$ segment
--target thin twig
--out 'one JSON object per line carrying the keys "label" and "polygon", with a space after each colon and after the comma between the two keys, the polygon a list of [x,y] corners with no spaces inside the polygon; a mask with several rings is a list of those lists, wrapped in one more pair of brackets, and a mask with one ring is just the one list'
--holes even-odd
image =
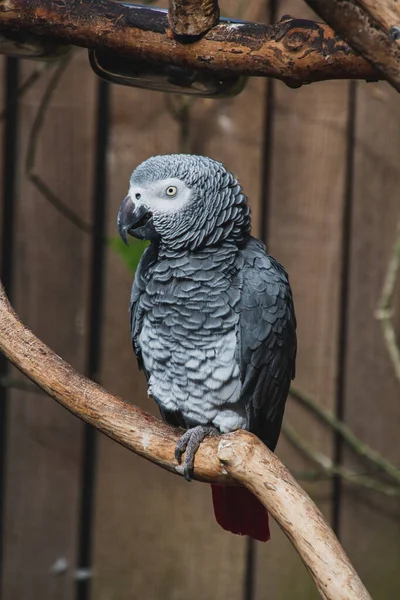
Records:
{"label": "thin twig", "polygon": [[332,475],[320,469],[318,470],[303,470],[299,471],[294,469],[291,471],[296,480],[300,481],[311,482],[315,482],[332,479]]}
{"label": "thin twig", "polygon": [[382,483],[375,479],[367,476],[361,475],[352,470],[340,465],[335,465],[329,457],[306,442],[305,439],[286,423],[282,429],[283,434],[294,447],[309,459],[319,466],[324,472],[332,476],[337,475],[352,483],[383,494],[392,497],[400,497],[400,487],[395,487]]}
{"label": "thin twig", "polygon": [[[38,62],[34,70],[29,74],[25,80],[18,89],[16,94],[12,99],[13,103],[21,99],[32,87],[42,76],[47,69],[51,66],[51,62]],[[0,114],[0,122],[4,120],[7,116],[8,109],[6,107]]]}
{"label": "thin twig", "polygon": [[339,434],[349,447],[356,453],[369,461],[386,474],[394,481],[400,485],[400,470],[392,463],[376,451],[355,435],[353,431],[342,421],[338,419],[330,412],[325,409],[312,398],[308,395],[302,392],[292,385],[289,394],[308,409],[324,423],[328,425]]}
{"label": "thin twig", "polygon": [[25,167],[25,171],[28,178],[50,204],[68,220],[82,231],[88,234],[92,233],[92,226],[88,224],[82,219],[72,210],[51,190],[47,184],[36,171],[35,160],[39,138],[43,125],[47,111],[54,93],[62,77],[70,63],[72,57],[72,53],[68,53],[59,63],[53,73],[45,90],[37,110],[32,126],[29,137],[28,144]]}
{"label": "thin twig", "polygon": [[395,331],[392,320],[394,310],[393,303],[396,282],[399,271],[400,263],[400,219],[397,226],[396,237],[392,254],[388,266],[380,298],[378,303],[378,307],[375,313],[376,318],[381,321],[382,329],[385,342],[397,379],[400,381],[400,349],[397,340]]}

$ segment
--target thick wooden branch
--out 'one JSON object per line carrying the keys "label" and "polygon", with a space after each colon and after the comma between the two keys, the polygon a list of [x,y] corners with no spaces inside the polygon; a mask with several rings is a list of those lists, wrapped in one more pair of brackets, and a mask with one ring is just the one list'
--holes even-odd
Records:
{"label": "thick wooden branch", "polygon": [[[276,456],[256,437],[246,431],[238,431],[231,434],[205,440],[196,455],[195,466],[195,479],[224,484],[241,483],[250,489],[266,507],[292,542],[311,574],[323,598],[327,600],[371,600],[369,596],[334,534],[313,502],[297,483]],[[170,471],[181,473],[174,459],[174,449],[179,433],[148,414],[112,395],[96,384],[76,372],[23,325],[9,304],[3,288],[0,283],[0,349],[11,362],[49,395],[74,414],[132,451]]]}
{"label": "thick wooden branch", "polygon": [[[175,445],[179,435],[178,431],[134,406],[107,392],[100,386],[78,373],[35,336],[28,328],[23,325],[9,304],[3,288],[0,283],[0,350],[16,367],[54,399],[71,412],[130,450],[172,472],[180,474],[180,470],[174,458]],[[196,479],[224,483],[232,481],[221,466],[217,456],[218,441],[210,439],[207,443],[202,445],[196,457]]]}
{"label": "thick wooden branch", "polygon": [[134,59],[224,73],[228,75],[238,74],[279,78],[295,88],[301,84],[330,79],[357,79],[376,80],[383,77],[368,62],[356,53],[326,25],[312,21],[286,18],[274,26],[255,23],[232,24],[220,22],[205,35],[193,43],[183,43],[174,37],[168,26],[167,14],[147,8],[129,8],[108,0],[69,0],[65,2],[55,2],[51,0],[0,0],[0,32],[21,36],[28,33],[50,37],[60,42],[91,48],[99,48]]}
{"label": "thick wooden branch", "polygon": [[387,0],[380,2],[373,0],[306,0],[308,4],[352,46],[374,65],[385,77],[397,91],[400,91],[400,3],[393,0]]}
{"label": "thick wooden branch", "polygon": [[322,598],[340,600],[371,600],[370,596],[353,569],[343,549],[322,515],[313,502],[274,454],[268,451],[263,443],[256,438],[249,443],[246,436],[231,434],[222,437],[218,449],[218,457],[230,474],[253,492],[268,509],[295,547],[314,580]]}
{"label": "thick wooden branch", "polygon": [[369,12],[372,17],[384,28],[390,31],[392,27],[400,27],[400,9],[398,0],[386,0],[382,1],[372,0],[357,0],[360,7]]}
{"label": "thick wooden branch", "polygon": [[203,34],[216,24],[219,19],[219,11],[218,0],[169,0],[168,20],[172,31],[177,35],[198,36]]}

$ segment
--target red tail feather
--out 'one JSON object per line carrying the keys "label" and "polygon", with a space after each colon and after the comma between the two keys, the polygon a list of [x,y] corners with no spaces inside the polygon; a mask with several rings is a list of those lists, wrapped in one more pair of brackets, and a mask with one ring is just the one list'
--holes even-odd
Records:
{"label": "red tail feather", "polygon": [[224,529],[233,533],[243,535],[247,535],[259,541],[268,541],[270,538],[268,515],[267,511],[258,499],[254,496],[245,487],[232,487],[216,485],[212,485],[212,493],[215,517],[220,526]]}

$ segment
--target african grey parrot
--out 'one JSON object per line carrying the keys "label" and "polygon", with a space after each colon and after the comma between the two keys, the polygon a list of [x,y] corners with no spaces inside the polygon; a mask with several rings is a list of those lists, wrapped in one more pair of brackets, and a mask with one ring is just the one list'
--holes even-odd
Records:
{"label": "african grey parrot", "polygon": [[[267,254],[264,244],[250,235],[250,212],[246,197],[234,176],[215,160],[195,155],[152,156],[132,172],[129,191],[119,210],[117,224],[122,239],[127,242],[127,234],[152,241],[141,258],[133,284],[130,307],[132,343],[137,359],[147,378],[149,393],[157,402],[163,419],[170,424],[187,429],[176,445],[175,457],[179,463],[184,452],[183,474],[190,480],[195,454],[204,436],[244,429],[254,432],[272,451],[277,444],[290,383],[295,371],[296,341],[296,323],[291,291],[286,272],[276,260]],[[246,488],[212,486],[215,515],[223,529],[265,541],[269,538],[268,515],[257,499]]]}

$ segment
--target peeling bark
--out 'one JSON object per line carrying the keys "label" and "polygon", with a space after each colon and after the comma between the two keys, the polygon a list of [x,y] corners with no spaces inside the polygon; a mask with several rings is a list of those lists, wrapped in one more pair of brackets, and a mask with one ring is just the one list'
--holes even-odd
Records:
{"label": "peeling bark", "polygon": [[325,24],[287,17],[274,26],[255,23],[232,24],[220,22],[205,35],[193,43],[183,43],[174,37],[168,25],[168,16],[164,13],[147,8],[129,8],[108,0],[93,2],[86,0],[58,0],[0,0],[0,32],[7,32],[22,36],[28,33],[45,36],[58,41],[88,48],[100,48],[129,58],[223,73],[227,75],[241,75],[275,77],[294,87],[307,83],[330,79],[357,79],[376,80],[383,77],[369,63],[355,52]]}
{"label": "peeling bark", "polygon": [[400,4],[392,0],[381,2],[374,0],[306,0],[308,4],[356,50],[370,62],[391,84],[396,90],[400,92]]}

